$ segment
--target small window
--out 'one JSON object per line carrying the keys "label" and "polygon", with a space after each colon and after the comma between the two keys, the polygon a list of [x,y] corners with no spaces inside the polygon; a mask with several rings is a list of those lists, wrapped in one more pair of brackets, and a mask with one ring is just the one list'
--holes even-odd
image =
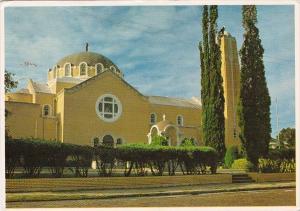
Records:
{"label": "small window", "polygon": [[183,118],[180,114],[178,117],[177,115],[177,125],[179,126],[183,126]]}
{"label": "small window", "polygon": [[87,75],[87,64],[85,63],[81,63],[79,66],[80,71],[80,75],[82,76]]}
{"label": "small window", "polygon": [[116,142],[117,145],[121,145],[123,142],[121,138],[118,138]]}
{"label": "small window", "polygon": [[150,116],[150,124],[155,124],[156,122],[156,114],[155,113],[151,113]]}
{"label": "small window", "polygon": [[71,65],[72,64],[69,63],[65,64],[64,70],[65,68],[64,72],[65,70],[65,76],[69,76],[67,77],[71,76]]}
{"label": "small window", "polygon": [[50,116],[50,105],[44,105],[43,108],[43,116]]}
{"label": "small window", "polygon": [[110,70],[114,71],[115,72],[116,72],[116,68],[114,66],[110,66]]}
{"label": "small window", "polygon": [[103,64],[99,63],[98,64],[97,63],[95,68],[96,70],[96,74],[99,74],[104,71],[104,67]]}
{"label": "small window", "polygon": [[97,137],[96,136],[93,140],[93,146],[95,147],[99,146],[100,142],[99,138]]}

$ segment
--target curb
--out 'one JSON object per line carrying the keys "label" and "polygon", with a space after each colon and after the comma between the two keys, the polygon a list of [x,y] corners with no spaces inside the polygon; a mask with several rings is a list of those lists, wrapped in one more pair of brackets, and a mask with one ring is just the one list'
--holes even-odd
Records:
{"label": "curb", "polygon": [[284,185],[286,186],[264,187],[242,188],[232,188],[224,189],[206,190],[202,190],[180,191],[161,192],[143,193],[136,193],[122,194],[100,195],[81,195],[68,198],[61,198],[63,197],[58,198],[42,199],[43,198],[34,200],[25,198],[17,200],[6,200],[6,203],[11,202],[28,202],[49,201],[56,201],[77,200],[98,199],[107,199],[120,198],[141,197],[157,196],[188,195],[194,195],[205,194],[214,193],[235,192],[244,191],[265,190],[279,189],[290,188],[295,188],[295,185]]}

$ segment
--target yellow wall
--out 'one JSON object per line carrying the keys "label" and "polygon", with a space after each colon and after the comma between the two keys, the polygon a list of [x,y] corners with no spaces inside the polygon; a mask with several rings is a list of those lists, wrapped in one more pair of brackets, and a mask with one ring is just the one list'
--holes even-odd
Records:
{"label": "yellow wall", "polygon": [[[12,111],[15,115],[7,118],[7,122],[10,127],[14,128],[12,132],[13,137],[36,137],[48,139],[57,139],[67,143],[84,144],[91,144],[93,138],[99,137],[101,141],[105,135],[111,135],[114,139],[121,138],[124,143],[148,143],[148,139],[147,135],[150,131],[151,126],[150,121],[150,113],[156,113],[157,117],[157,122],[162,121],[162,116],[166,114],[166,119],[176,125],[178,115],[183,116],[183,126],[179,126],[180,136],[180,140],[186,137],[196,139],[201,144],[200,124],[201,118],[201,109],[184,107],[150,104],[147,97],[142,95],[127,84],[119,77],[114,73],[107,71],[95,78],[79,85],[77,89],[65,89],[60,91],[57,95],[42,93],[33,93],[33,103],[21,104],[14,104],[7,102]],[[106,122],[99,118],[95,110],[95,105],[98,98],[105,94],[111,94],[116,96],[120,101],[122,105],[122,113],[119,119],[112,123]],[[42,118],[42,108],[45,103],[51,105],[51,116],[46,118]],[[28,131],[23,122],[30,125]],[[58,83],[58,85],[64,86],[69,84]],[[21,121],[22,117],[26,119]]]}
{"label": "yellow wall", "polygon": [[[223,79],[225,106],[224,114],[225,118],[225,143],[226,147],[233,145],[240,146],[239,134],[240,130],[238,126],[237,105],[238,105],[240,86],[240,71],[237,50],[236,42],[235,38],[229,35],[225,35],[221,38],[221,42],[220,46],[222,54],[222,61],[221,72]],[[234,130],[236,134],[234,137]]]}
{"label": "yellow wall", "polygon": [[50,87],[50,88],[53,93],[57,93],[61,91],[61,90],[65,88],[69,88],[74,86],[77,84],[75,83],[59,82],[56,81],[56,82],[51,83],[49,87]]}
{"label": "yellow wall", "polygon": [[[148,102],[143,97],[120,81],[120,78],[109,72],[101,74],[101,78],[94,79],[98,81],[92,81],[88,84],[84,84],[83,87],[72,93],[65,92],[64,105],[64,120],[63,124],[64,136],[64,142],[70,142],[80,144],[90,144],[93,137],[102,137],[105,135],[109,134],[115,138],[121,138],[127,143],[134,143],[138,142],[147,143],[147,135],[149,127],[148,114]],[[114,95],[121,101],[122,107],[122,113],[120,117],[117,121],[110,123],[105,122],[98,117],[95,110],[95,103],[100,96],[108,93]]]}
{"label": "yellow wall", "polygon": [[32,101],[32,94],[22,93],[9,93],[5,94],[5,100],[8,101],[20,102],[24,102],[31,103]]}
{"label": "yellow wall", "polygon": [[199,144],[203,145],[202,138],[200,133],[201,129],[201,109],[196,108],[182,107],[163,105],[154,104],[150,104],[147,121],[150,125],[150,114],[154,112],[157,116],[157,122],[161,121],[163,120],[163,116],[165,113],[166,119],[167,120],[172,122],[172,123],[177,125],[177,116],[180,115],[183,117],[183,126],[179,126],[179,128],[180,132],[184,133],[183,135],[179,137],[180,141],[184,138],[192,138],[196,139],[199,143]]}
{"label": "yellow wall", "polygon": [[5,102],[5,107],[10,113],[6,119],[6,126],[9,131],[9,135],[15,138],[29,138],[27,137],[41,138],[50,140],[56,138],[56,118],[52,117],[46,118],[41,117],[40,112],[40,105],[31,103],[11,102]]}
{"label": "yellow wall", "polygon": [[56,98],[56,105],[55,110],[54,108],[57,118],[58,122],[57,123],[57,139],[62,141],[64,140],[63,136],[64,124],[64,93],[63,91],[59,93]]}
{"label": "yellow wall", "polygon": [[[62,96],[58,99],[57,114],[61,116],[61,129],[63,133],[62,141],[66,142],[80,144],[91,144],[94,137],[99,137],[101,139],[106,135],[112,135],[115,140],[121,137],[124,143],[148,143],[147,135],[150,130],[150,114],[154,112],[157,113],[158,121],[162,120],[162,115],[166,113],[166,118],[176,123],[176,118],[180,113],[184,118],[184,126],[179,129],[186,134],[181,138],[188,137],[193,137],[200,140],[200,109],[185,108],[170,106],[150,105],[146,97],[141,95],[121,81],[121,79],[111,72],[106,72],[99,77],[94,79],[97,81],[92,81],[85,83],[76,91],[68,90],[64,92],[64,97]],[[105,94],[111,94],[117,97],[120,101],[122,105],[122,113],[119,119],[114,122],[105,122],[98,117],[95,110],[95,104],[98,98]]]}

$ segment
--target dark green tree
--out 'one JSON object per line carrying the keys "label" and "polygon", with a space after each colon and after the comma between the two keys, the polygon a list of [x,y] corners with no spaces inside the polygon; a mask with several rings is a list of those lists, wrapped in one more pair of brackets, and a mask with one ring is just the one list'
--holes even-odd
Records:
{"label": "dark green tree", "polygon": [[271,140],[270,107],[271,102],[265,76],[263,57],[264,49],[263,49],[259,35],[259,30],[256,26],[257,20],[257,13],[256,6],[250,5],[242,7],[244,35],[244,40],[240,50],[241,64],[241,83],[239,109],[238,113],[239,115],[239,125],[241,129],[240,137],[242,144],[242,148],[247,159],[253,163],[256,168],[258,164],[258,158],[262,156],[267,155],[268,151],[269,141]]}
{"label": "dark green tree", "polygon": [[221,74],[221,53],[220,48],[216,41],[217,33],[217,26],[218,10],[217,6],[213,5],[209,7],[205,5],[203,8],[202,21],[202,28],[203,42],[199,43],[201,67],[201,90],[202,112],[202,118],[203,138],[206,145],[214,148],[218,151],[220,160],[222,160],[226,151],[225,146],[225,140],[224,101],[223,80]]}
{"label": "dark green tree", "polygon": [[279,138],[280,148],[284,148],[287,147],[291,148],[295,147],[295,128],[291,128],[287,127],[289,128],[284,128],[280,131],[279,136]]}

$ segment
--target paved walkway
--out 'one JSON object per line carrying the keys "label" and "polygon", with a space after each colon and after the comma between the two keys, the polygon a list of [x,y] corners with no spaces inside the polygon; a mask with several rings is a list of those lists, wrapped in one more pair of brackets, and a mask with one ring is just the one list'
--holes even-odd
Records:
{"label": "paved walkway", "polygon": [[222,184],[200,185],[188,185],[171,187],[149,188],[127,189],[94,190],[86,190],[82,191],[78,190],[77,191],[45,192],[16,193],[7,193],[6,198],[7,202],[30,201],[48,201],[71,200],[96,199],[123,198],[128,197],[169,196],[170,195],[201,194],[210,193],[243,191],[258,190],[278,189],[287,188],[295,188],[296,185],[295,182],[267,182],[265,183],[252,183]]}

